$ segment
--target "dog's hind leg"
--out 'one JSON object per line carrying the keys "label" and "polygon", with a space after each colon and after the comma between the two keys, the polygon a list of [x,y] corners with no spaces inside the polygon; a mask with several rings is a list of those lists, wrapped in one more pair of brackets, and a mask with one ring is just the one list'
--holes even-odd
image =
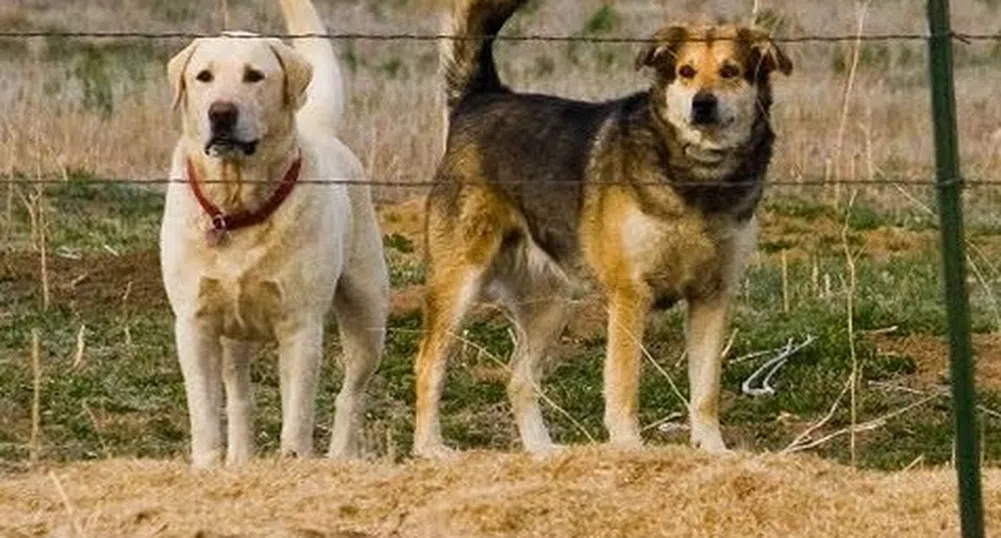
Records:
{"label": "dog's hind leg", "polygon": [[557,341],[566,324],[568,307],[565,296],[558,287],[554,286],[552,295],[547,296],[537,295],[530,299],[507,301],[506,306],[511,312],[517,328],[517,339],[511,365],[512,373],[507,389],[524,449],[532,453],[542,453],[551,451],[556,448],[552,442],[539,405],[539,395],[543,363],[553,343]]}
{"label": "dog's hind leg", "polygon": [[280,452],[282,456],[305,457],[311,456],[313,451],[313,431],[315,415],[315,400],[322,357],[323,326],[321,320],[311,320],[279,340],[279,354],[280,388],[282,404],[282,424],[280,438]]}
{"label": "dog's hind leg", "polygon": [[203,326],[195,320],[178,318],[175,323],[175,336],[179,359],[185,386],[191,430],[191,451],[192,465],[197,468],[204,468],[218,464],[222,455],[222,441],[220,407],[222,402],[221,368],[222,362],[220,340],[215,331]]}
{"label": "dog's hind leg", "polygon": [[440,426],[439,407],[447,361],[455,340],[455,332],[467,312],[479,295],[482,287],[485,267],[472,265],[433,271],[427,287],[424,312],[424,327],[418,355],[415,365],[416,381],[416,414],[413,453],[419,457],[432,458],[447,457],[452,451],[444,445]]}
{"label": "dog's hind leg", "polygon": [[691,444],[712,453],[718,453],[727,451],[721,432],[718,413],[721,376],[721,350],[724,338],[728,311],[728,296],[721,292],[707,298],[688,298],[687,348],[689,376],[691,391],[689,410],[691,426]]}
{"label": "dog's hind leg", "polygon": [[377,229],[374,238],[366,238],[366,244],[371,246],[371,253],[358,263],[350,265],[340,279],[334,302],[334,311],[337,321],[342,351],[341,362],[344,372],[343,384],[337,399],[328,456],[334,458],[355,457],[359,455],[359,443],[358,436],[362,426],[365,391],[369,380],[378,366],[385,342],[389,287],[388,279]]}
{"label": "dog's hind leg", "polygon": [[241,464],[248,461],[253,455],[255,445],[252,414],[253,410],[250,373],[250,364],[258,346],[251,342],[222,338],[223,380],[225,389],[227,420],[227,443],[226,464],[231,465]]}

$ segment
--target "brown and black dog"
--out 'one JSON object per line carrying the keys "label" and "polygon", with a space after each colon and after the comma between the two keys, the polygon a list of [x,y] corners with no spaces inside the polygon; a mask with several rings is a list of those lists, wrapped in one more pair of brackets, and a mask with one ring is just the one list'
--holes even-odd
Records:
{"label": "brown and black dog", "polygon": [[642,339],[649,310],[685,299],[688,308],[687,343],[691,396],[689,407],[692,444],[714,452],[726,451],[718,420],[722,346],[729,304],[757,240],[756,210],[775,139],[769,121],[771,72],[791,73],[792,64],[761,29],[727,26],[662,28],[637,57],[637,68],[650,68],[654,73],[651,89],[617,100],[597,104],[515,92],[501,84],[493,58],[491,38],[526,0],[455,0],[450,32],[486,38],[449,40],[442,48],[449,123],[447,147],[427,202],[426,245],[429,269],[424,316],[425,329],[416,363],[417,385],[415,455],[435,458],[449,453],[442,438],[438,411],[447,358],[456,330],[472,304],[480,298],[497,301],[509,314],[518,329],[508,393],[525,450],[542,453],[553,448],[538,402],[541,362],[566,325],[570,296],[582,284],[595,283],[608,299],[608,347],[604,370],[605,422],[612,444],[641,445],[637,408]]}

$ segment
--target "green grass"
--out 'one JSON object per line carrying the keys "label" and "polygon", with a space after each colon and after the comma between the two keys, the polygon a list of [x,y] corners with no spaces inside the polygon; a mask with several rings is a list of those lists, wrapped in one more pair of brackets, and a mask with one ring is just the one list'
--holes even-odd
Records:
{"label": "green grass", "polygon": [[[41,445],[44,462],[127,456],[167,458],[184,456],[187,448],[187,422],[181,376],[175,359],[170,313],[160,286],[154,253],[163,195],[133,187],[86,184],[87,174],[75,174],[76,181],[46,188],[52,303],[44,312],[40,301],[36,252],[32,251],[27,214],[18,207],[0,271],[0,471],[27,467],[32,381],[30,362],[31,330],[38,329],[42,340]],[[789,339],[813,335],[818,340],[791,359],[773,380],[776,395],[754,398],[740,394],[740,384],[766,357],[729,364],[724,373],[723,419],[725,435],[734,446],[754,451],[779,450],[830,409],[850,372],[850,346],[845,317],[844,282],[848,279],[839,243],[829,243],[811,253],[819,274],[832,282],[830,295],[813,283],[814,262],[795,259],[788,264],[789,313],[783,312],[782,271],[769,255],[751,267],[735,309],[733,357],[782,346]],[[863,333],[894,326],[897,334],[940,336],[945,332],[937,252],[902,252],[871,259],[863,254],[858,263],[855,324],[856,351],[861,369],[858,405],[859,420],[869,420],[914,402],[919,396],[901,391],[878,390],[868,384],[875,381],[933,391],[917,382],[915,357],[879,353]],[[451,362],[443,402],[443,428],[448,439],[461,448],[517,449],[519,445],[505,394],[506,362],[512,349],[509,328],[500,315],[483,314],[467,326],[466,340]],[[605,341],[601,332],[564,340],[549,368],[543,390],[561,409],[543,404],[556,441],[571,444],[603,439],[601,375]],[[371,387],[365,439],[374,454],[405,456],[412,440],[413,364],[420,332],[418,312],[392,316],[385,356]],[[942,397],[857,438],[860,465],[898,470],[922,455],[928,463],[944,463],[950,458],[950,400]],[[268,347],[253,367],[258,443],[263,454],[277,449],[280,417],[275,351]],[[687,394],[686,365],[677,359],[683,346],[682,312],[678,309],[654,316],[645,342],[650,353]],[[685,410],[663,377],[645,359],[641,390],[641,421],[646,426]],[[420,238],[388,233],[385,240],[395,288],[421,283],[424,269],[415,257]],[[327,439],[338,382],[336,332],[331,324],[321,384],[316,435],[320,448]],[[782,220],[802,219],[806,224],[844,220],[830,208],[785,200],[768,205]],[[971,287],[975,329],[982,331],[997,330],[985,289]],[[853,244],[862,245],[866,231],[906,222],[874,211],[860,212]],[[649,428],[644,434],[651,443],[686,443],[687,431],[676,428]],[[998,421],[985,418],[987,460],[1001,459]],[[842,461],[850,459],[847,435],[818,447],[819,454]],[[829,432],[850,424],[846,401],[823,431]],[[73,367],[80,326],[86,326],[84,361]],[[985,389],[983,404],[1001,407],[1001,395]],[[1001,238],[981,230],[978,241],[996,245]],[[767,236],[761,241],[779,244],[783,238]],[[991,293],[1001,293],[995,274]]]}

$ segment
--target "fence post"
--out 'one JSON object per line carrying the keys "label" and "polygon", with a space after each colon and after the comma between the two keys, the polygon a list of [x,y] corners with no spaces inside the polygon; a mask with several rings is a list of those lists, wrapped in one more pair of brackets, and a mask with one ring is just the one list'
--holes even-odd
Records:
{"label": "fence post", "polygon": [[955,422],[956,467],[958,476],[961,524],[963,538],[983,538],[984,530],[975,407],[975,392],[972,368],[972,349],[970,337],[961,197],[962,185],[960,174],[953,71],[952,40],[948,0],[928,0],[930,82],[935,144],[937,194],[939,206],[944,274],[944,286],[950,341],[950,362]]}

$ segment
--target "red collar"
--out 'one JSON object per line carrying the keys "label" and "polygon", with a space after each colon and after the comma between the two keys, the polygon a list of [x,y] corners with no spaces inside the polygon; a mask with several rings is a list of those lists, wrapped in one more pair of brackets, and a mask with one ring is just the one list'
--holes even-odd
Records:
{"label": "red collar", "polygon": [[298,179],[302,161],[302,157],[298,156],[286,173],[277,189],[256,211],[243,211],[231,214],[224,213],[206,197],[198,181],[196,170],[190,158],[187,162],[187,170],[188,182],[196,199],[202,208],[211,218],[214,231],[222,233],[260,224],[266,220],[284,201],[291,192]]}

